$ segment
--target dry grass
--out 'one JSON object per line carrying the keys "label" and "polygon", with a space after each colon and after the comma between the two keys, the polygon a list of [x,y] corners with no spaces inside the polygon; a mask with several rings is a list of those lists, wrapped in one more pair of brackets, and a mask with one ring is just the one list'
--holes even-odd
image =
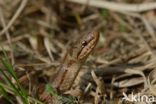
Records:
{"label": "dry grass", "polygon": [[[63,99],[64,103],[66,101],[71,103],[90,104],[104,104],[109,102],[113,104],[118,104],[131,103],[122,101],[124,91],[130,97],[132,93],[136,94],[140,93],[141,95],[156,96],[156,90],[155,86],[156,74],[155,70],[156,66],[156,51],[155,53],[156,45],[156,17],[154,0],[131,0],[116,0],[112,2],[119,2],[111,4],[109,1],[101,1],[100,6],[98,1],[94,0],[86,2],[82,0],[28,0],[10,0],[0,0],[0,45],[4,48],[0,50],[1,56],[3,56],[2,50],[6,52],[21,84],[28,92],[31,97],[41,101],[42,92],[47,84],[50,83],[49,79],[53,77],[56,72],[59,65],[71,43],[83,35],[93,30],[98,30],[100,33],[100,40],[93,54],[88,58],[86,63],[83,66],[76,81],[81,89],[85,92],[82,96],[77,97],[79,101],[75,101],[75,98],[67,98],[58,94],[56,98]],[[7,92],[15,103],[22,104],[21,99],[8,91]],[[6,104],[6,100],[3,95],[0,94],[0,103]],[[78,92],[69,92],[76,96]],[[1,63],[0,65],[0,69],[5,69]],[[108,5],[101,5],[106,2],[108,2]],[[0,82],[4,79],[0,77]],[[11,77],[11,82],[15,82]],[[62,102],[56,100],[58,104]],[[142,3],[149,4],[146,6]],[[139,10],[137,8],[139,4]],[[128,5],[122,4],[127,3]]]}

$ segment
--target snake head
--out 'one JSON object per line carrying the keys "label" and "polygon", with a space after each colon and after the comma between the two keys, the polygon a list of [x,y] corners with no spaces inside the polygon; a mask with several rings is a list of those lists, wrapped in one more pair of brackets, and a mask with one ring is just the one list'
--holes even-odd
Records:
{"label": "snake head", "polygon": [[77,48],[78,48],[77,55],[77,60],[82,61],[80,60],[85,60],[93,50],[97,43],[99,38],[99,32],[94,32],[96,31],[92,32],[91,32],[88,34],[83,38],[81,40]]}

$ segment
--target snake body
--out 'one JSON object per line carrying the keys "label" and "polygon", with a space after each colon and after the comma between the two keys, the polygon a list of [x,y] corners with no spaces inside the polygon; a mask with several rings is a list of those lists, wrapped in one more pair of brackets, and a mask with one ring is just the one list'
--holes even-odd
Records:
{"label": "snake body", "polygon": [[72,86],[72,85],[80,70],[82,65],[85,61],[89,55],[90,55],[97,43],[99,38],[99,33],[94,31],[95,32],[90,32],[90,33],[84,36],[77,41],[74,45],[68,52],[65,58],[65,60],[60,67],[57,74],[55,79],[54,79],[52,84],[54,88],[55,88],[61,91],[65,91],[69,90]]}

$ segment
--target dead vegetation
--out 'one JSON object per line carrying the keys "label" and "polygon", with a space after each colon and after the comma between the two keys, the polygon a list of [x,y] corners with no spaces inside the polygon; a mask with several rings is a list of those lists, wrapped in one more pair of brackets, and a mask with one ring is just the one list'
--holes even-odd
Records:
{"label": "dead vegetation", "polygon": [[[146,101],[138,102],[134,101],[132,102],[122,99],[125,93],[130,98],[134,95],[140,94],[140,96],[145,95],[150,98],[156,96],[156,90],[155,85],[156,81],[156,55],[155,51],[156,47],[156,15],[155,11],[156,7],[156,2],[153,0],[115,0],[111,1],[97,0],[13,0],[0,0],[0,45],[1,57],[3,57],[3,51],[6,52],[22,86],[27,90],[30,96],[41,101],[45,104],[48,101],[43,101],[39,98],[44,98],[43,90],[45,90],[45,86],[50,83],[49,79],[53,78],[65,55],[71,44],[83,35],[91,31],[96,30],[100,31],[100,38],[98,44],[94,50],[93,54],[90,56],[82,67],[75,82],[80,89],[79,90],[67,91],[67,93],[77,98],[63,98],[63,93],[56,95],[57,97],[46,98],[51,102],[59,104],[106,104],[132,104],[130,103],[139,104],[146,104],[150,103]],[[18,96],[8,91],[7,92],[14,102],[14,103],[23,104]],[[0,103],[6,104],[6,100],[3,94],[0,94]],[[5,69],[1,63],[0,65],[0,69],[4,70]],[[3,83],[3,78],[0,77],[0,79]],[[10,78],[13,83],[15,81],[11,78]],[[58,101],[59,100],[56,98],[63,99]]]}

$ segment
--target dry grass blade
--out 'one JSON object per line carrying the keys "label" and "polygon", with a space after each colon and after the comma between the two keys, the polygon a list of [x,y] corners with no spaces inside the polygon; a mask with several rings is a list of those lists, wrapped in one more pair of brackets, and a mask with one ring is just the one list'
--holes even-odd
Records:
{"label": "dry grass blade", "polygon": [[105,91],[105,87],[103,82],[104,81],[100,80],[101,79],[97,77],[94,71],[92,71],[91,74],[93,78],[93,79],[95,82],[97,86],[95,94],[93,95],[94,97],[94,104],[99,104],[99,103],[101,100],[101,96],[104,96]]}
{"label": "dry grass blade", "polygon": [[115,86],[121,88],[123,88],[135,86],[143,83],[144,81],[145,80],[141,77],[139,78],[135,78],[127,79],[117,82],[117,81],[112,84]]}
{"label": "dry grass blade", "polygon": [[154,71],[151,71],[148,77],[148,85],[150,92],[151,93],[155,95],[156,97],[156,69],[152,70]]}
{"label": "dry grass blade", "polygon": [[53,60],[54,62],[54,58],[51,52],[51,44],[48,38],[45,37],[44,40],[44,44],[47,51],[52,62]]}
{"label": "dry grass blade", "polygon": [[129,69],[125,70],[126,73],[135,74],[142,76],[144,80],[144,89],[148,88],[147,87],[147,81],[145,76],[143,72],[139,70],[132,69]]}
{"label": "dry grass blade", "polygon": [[128,4],[118,3],[106,1],[100,0],[95,0],[97,1],[93,0],[68,0],[69,2],[80,3],[78,4],[83,4],[91,6],[94,6],[100,8],[104,8],[115,11],[119,12],[123,11],[128,12],[141,12],[151,10],[156,9],[156,2],[151,3],[139,4]]}
{"label": "dry grass blade", "polygon": [[38,44],[37,37],[31,36],[29,36],[28,40],[29,40],[31,46],[34,50],[38,50],[37,49]]}
{"label": "dry grass blade", "polygon": [[[14,58],[13,50],[12,47],[10,34],[7,30],[6,33],[5,31],[6,37],[8,41],[10,49],[10,53],[12,65],[13,64],[15,63]],[[2,11],[0,7],[0,19],[2,23],[4,29],[6,26],[6,22],[4,18],[3,12]]]}
{"label": "dry grass blade", "polygon": [[43,56],[38,53],[35,53],[30,49],[23,44],[22,43],[18,43],[17,45],[26,52],[32,55],[35,54],[34,57],[40,60],[40,61],[44,62],[48,64],[50,64],[50,62],[47,58],[41,57]]}
{"label": "dry grass blade", "polygon": [[12,25],[18,17],[26,5],[28,1],[29,0],[22,0],[20,7],[18,9],[10,21],[4,29],[0,32],[0,36],[2,36]]}

